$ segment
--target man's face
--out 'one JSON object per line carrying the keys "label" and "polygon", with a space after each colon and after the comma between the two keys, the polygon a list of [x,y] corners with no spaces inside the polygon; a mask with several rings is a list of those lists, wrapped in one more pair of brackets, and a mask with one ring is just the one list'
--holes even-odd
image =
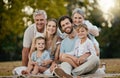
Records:
{"label": "man's face", "polygon": [[61,23],[60,23],[63,31],[68,34],[72,34],[71,33],[73,30],[72,24],[67,17],[66,19],[61,21]]}
{"label": "man's face", "polygon": [[84,17],[78,13],[75,13],[72,18],[74,24],[78,26],[79,25],[82,23],[83,23],[84,19]]}
{"label": "man's face", "polygon": [[38,31],[39,30],[44,30],[44,28],[46,24],[46,20],[44,16],[45,15],[40,14],[38,15],[36,15],[34,21],[36,25]]}

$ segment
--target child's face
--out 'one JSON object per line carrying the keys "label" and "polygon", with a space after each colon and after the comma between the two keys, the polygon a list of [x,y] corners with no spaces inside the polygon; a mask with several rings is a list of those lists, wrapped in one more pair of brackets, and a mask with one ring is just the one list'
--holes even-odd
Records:
{"label": "child's face", "polygon": [[41,51],[45,49],[45,40],[43,39],[40,39],[36,40],[36,46],[37,50]]}
{"label": "child's face", "polygon": [[84,17],[78,13],[75,13],[72,18],[73,19],[73,23],[76,25],[80,25],[84,20]]}
{"label": "child's face", "polygon": [[57,30],[57,26],[55,22],[53,21],[49,21],[47,25],[47,30],[48,34],[52,34],[51,35],[55,34]]}
{"label": "child's face", "polygon": [[82,39],[82,38],[86,38],[88,33],[88,32],[85,28],[81,27],[78,31],[78,37]]}

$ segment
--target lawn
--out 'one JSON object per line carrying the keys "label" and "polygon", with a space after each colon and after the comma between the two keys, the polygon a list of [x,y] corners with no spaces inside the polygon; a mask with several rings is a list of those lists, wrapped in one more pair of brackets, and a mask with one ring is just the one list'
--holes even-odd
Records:
{"label": "lawn", "polygon": [[[12,70],[16,67],[21,66],[21,61],[15,61],[13,62],[0,62],[0,76],[8,76],[12,75]],[[105,62],[106,64],[106,73],[120,73],[120,59],[101,59],[101,63]]]}

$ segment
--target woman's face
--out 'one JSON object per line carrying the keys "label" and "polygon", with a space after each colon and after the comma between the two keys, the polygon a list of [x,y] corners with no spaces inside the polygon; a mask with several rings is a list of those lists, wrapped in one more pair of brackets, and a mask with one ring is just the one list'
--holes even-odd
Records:
{"label": "woman's face", "polygon": [[48,34],[53,35],[55,34],[57,30],[57,26],[55,22],[53,21],[48,21],[47,25],[46,30]]}
{"label": "woman's face", "polygon": [[79,25],[84,21],[84,17],[78,13],[75,13],[72,18],[74,24],[78,26]]}

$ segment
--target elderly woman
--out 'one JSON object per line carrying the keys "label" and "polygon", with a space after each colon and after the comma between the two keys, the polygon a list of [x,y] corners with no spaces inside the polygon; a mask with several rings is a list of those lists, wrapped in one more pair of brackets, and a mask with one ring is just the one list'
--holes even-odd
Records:
{"label": "elderly woman", "polygon": [[75,30],[78,26],[78,25],[82,24],[82,23],[87,25],[89,33],[88,36],[92,41],[96,50],[97,56],[101,55],[100,54],[99,51],[100,53],[99,44],[98,42],[95,38],[95,36],[99,36],[99,28],[98,30],[97,26],[92,25],[92,23],[87,20],[85,20],[84,14],[83,10],[79,8],[75,8],[72,13],[72,19],[74,24],[76,24],[74,26]]}

